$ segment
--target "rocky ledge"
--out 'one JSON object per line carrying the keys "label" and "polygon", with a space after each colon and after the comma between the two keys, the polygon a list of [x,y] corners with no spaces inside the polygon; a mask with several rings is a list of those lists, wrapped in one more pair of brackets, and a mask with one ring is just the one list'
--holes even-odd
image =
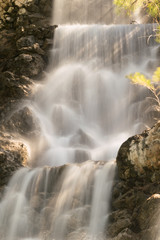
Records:
{"label": "rocky ledge", "polygon": [[160,163],[159,165],[160,157],[160,122],[158,122],[150,129],[145,131],[141,134],[132,137],[122,144],[117,155],[118,178],[115,182],[113,189],[112,206],[112,211],[109,218],[110,222],[108,229],[109,235],[112,240],[157,240],[159,233],[160,209]]}
{"label": "rocky ledge", "polygon": [[117,162],[119,175],[120,178],[127,181],[136,181],[155,182],[160,181],[160,126],[160,120],[154,127],[149,130],[147,130],[141,134],[139,135],[134,136],[130,138],[125,142],[124,142],[119,150],[117,158]]}
{"label": "rocky ledge", "polygon": [[41,81],[44,76],[44,72],[47,68],[53,41],[54,31],[57,26],[50,26],[52,4],[52,0],[0,0],[0,83],[0,188],[7,183],[12,174],[27,161],[28,156],[26,148],[22,142],[14,139],[21,138],[25,138],[29,136],[32,138],[37,134],[38,125],[32,114],[31,109],[28,108],[26,102],[32,98],[33,92],[38,81]]}

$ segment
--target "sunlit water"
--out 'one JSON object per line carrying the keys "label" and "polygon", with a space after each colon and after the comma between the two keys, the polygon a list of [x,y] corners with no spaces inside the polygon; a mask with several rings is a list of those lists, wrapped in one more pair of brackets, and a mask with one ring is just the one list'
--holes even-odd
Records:
{"label": "sunlit water", "polygon": [[[42,150],[41,155],[37,160],[30,164],[41,166],[45,164],[51,166],[58,166],[67,163],[79,163],[89,159],[94,160],[102,160],[107,161],[115,158],[119,147],[128,137],[144,129],[146,122],[141,110],[144,103],[143,98],[143,92],[137,88],[135,92],[129,81],[125,76],[130,73],[136,71],[146,71],[150,59],[156,59],[156,54],[153,37],[148,41],[148,36],[152,35],[155,25],[115,25],[111,26],[99,25],[83,25],[59,26],[55,33],[54,47],[52,51],[53,60],[51,66],[53,68],[48,75],[45,85],[40,86],[34,101],[31,107],[35,114],[39,120],[42,132],[40,137],[36,144],[36,151],[35,155]],[[138,98],[141,93],[141,99]]]}
{"label": "sunlit water", "polygon": [[112,0],[81,0],[63,0],[59,1],[57,0],[55,1],[54,2],[54,11],[53,18],[52,20],[54,24],[73,24],[77,23],[84,24],[90,24],[97,23],[103,24],[124,23],[128,21],[130,17],[126,16],[125,12],[119,16],[114,12],[116,12],[115,7]]}
{"label": "sunlit water", "polygon": [[7,188],[0,205],[0,239],[5,240],[83,240],[96,240],[107,239],[106,235],[112,188],[115,172],[115,158],[120,145],[130,136],[144,129],[146,124],[146,118],[142,112],[145,102],[145,96],[143,91],[134,88],[124,76],[135,71],[147,71],[150,76],[152,69],[148,63],[157,61],[157,47],[152,36],[154,32],[154,25],[66,25],[61,25],[56,29],[50,69],[43,84],[40,85],[33,101],[29,106],[38,120],[40,128],[39,136],[34,142],[30,141],[31,154],[32,158],[28,164],[32,169],[22,169],[16,173]]}

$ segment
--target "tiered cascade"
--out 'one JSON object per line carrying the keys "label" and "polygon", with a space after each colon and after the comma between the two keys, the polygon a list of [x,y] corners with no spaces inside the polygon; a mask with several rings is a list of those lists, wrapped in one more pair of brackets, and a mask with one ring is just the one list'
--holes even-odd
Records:
{"label": "tiered cascade", "polygon": [[[56,29],[49,72],[44,83],[39,86],[33,102],[28,105],[39,121],[40,131],[38,138],[34,142],[30,141],[30,145],[32,158],[28,164],[31,169],[23,169],[17,172],[7,188],[6,193],[0,205],[0,238],[6,240],[29,239],[65,240],[89,239],[93,240],[107,239],[107,226],[112,187],[115,174],[115,159],[118,149],[122,142],[145,127],[146,120],[141,112],[142,107],[145,103],[142,91],[139,99],[139,92],[134,92],[134,88],[125,77],[126,73],[147,70],[149,61],[157,61],[156,46],[153,38],[155,25],[103,25],[87,24],[96,22],[91,19],[86,21],[87,25],[61,25]],[[64,2],[58,0],[55,4],[55,13],[59,11],[59,4]],[[64,23],[64,19],[69,22],[67,10],[66,16],[62,14],[63,20],[55,23]],[[95,1],[91,1],[94,7],[99,9]],[[85,14],[89,17],[87,5]],[[73,11],[75,17],[77,12]]]}

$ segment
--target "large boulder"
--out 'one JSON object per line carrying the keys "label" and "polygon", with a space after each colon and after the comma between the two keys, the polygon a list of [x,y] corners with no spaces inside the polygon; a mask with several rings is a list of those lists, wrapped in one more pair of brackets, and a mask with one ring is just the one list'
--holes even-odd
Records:
{"label": "large boulder", "polygon": [[[160,178],[160,122],[157,122],[152,128],[145,131],[141,134],[132,137],[122,144],[120,148],[117,156],[118,174],[120,179],[117,180],[113,188],[112,203],[112,211],[109,229],[112,240],[131,240],[129,239],[143,240],[158,239],[159,231],[160,201],[160,194],[159,196],[160,188],[159,184]],[[120,213],[124,213],[125,217],[121,216],[117,217]],[[116,236],[113,235],[114,229],[117,231]],[[130,230],[126,232],[125,229],[129,229]],[[127,223],[127,218],[128,220],[128,226]]]}
{"label": "large boulder", "polygon": [[23,137],[31,138],[36,137],[39,133],[40,130],[38,121],[34,115],[32,111],[29,107],[25,106],[22,105],[20,109],[20,105],[18,109],[11,111],[7,118],[7,115],[4,122],[3,120],[2,123],[2,127],[3,131],[11,132],[13,134],[17,135],[17,134]]}
{"label": "large boulder", "polygon": [[122,145],[119,150],[117,158],[118,171],[119,175],[120,178],[129,181],[134,181],[140,179],[144,181],[153,182],[160,180],[160,125],[160,121],[151,129],[146,131],[139,135],[134,136],[130,138],[125,142]]}
{"label": "large boulder", "polygon": [[[40,55],[36,54],[27,54],[23,53],[21,54],[15,58],[14,65],[14,70],[16,74],[24,75],[28,77],[34,77],[40,74],[41,74],[44,69],[45,64],[44,61]],[[26,67],[27,65],[27,69]]]}

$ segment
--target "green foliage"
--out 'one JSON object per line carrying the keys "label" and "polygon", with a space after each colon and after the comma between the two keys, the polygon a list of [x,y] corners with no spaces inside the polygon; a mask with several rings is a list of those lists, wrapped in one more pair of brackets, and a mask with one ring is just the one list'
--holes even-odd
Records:
{"label": "green foliage", "polygon": [[[117,11],[120,12],[122,11],[120,10],[124,10],[130,15],[139,8],[143,8],[147,10],[148,15],[152,17],[158,24],[156,31],[156,41],[160,43],[160,22],[159,24],[160,18],[160,0],[114,0],[114,3],[117,7]],[[147,78],[142,74],[137,72],[133,74],[128,75],[127,78],[130,79],[133,84],[140,85],[145,87],[150,90],[153,94],[153,98],[150,98],[154,100],[156,104],[153,105],[153,108],[160,112],[160,67],[158,67],[154,73],[151,80]]]}
{"label": "green foliage", "polygon": [[117,6],[117,10],[119,13],[122,9],[126,10],[126,11],[129,15],[133,12],[138,8],[142,6],[143,5],[143,1],[141,0],[114,0],[114,4]]}
{"label": "green foliage", "polygon": [[138,8],[143,7],[141,8],[146,8],[148,14],[157,20],[160,16],[160,1],[158,0],[114,0],[114,4],[117,6],[117,10],[120,11],[123,9],[127,11],[126,12],[130,15],[133,12]]}
{"label": "green foliage", "polygon": [[156,42],[160,43],[160,25],[159,25],[156,30]]}
{"label": "green foliage", "polygon": [[153,104],[152,108],[157,111],[160,112],[160,68],[159,66],[153,74],[152,79],[149,79],[147,78],[142,74],[138,72],[131,74],[127,76],[126,77],[131,80],[132,83],[138,85],[143,86],[150,90],[152,92],[153,96],[152,100],[154,100],[155,104]]}
{"label": "green foliage", "polygon": [[149,15],[156,19],[158,19],[158,18],[160,15],[160,4],[159,0],[153,0],[151,1],[147,1],[146,7],[147,7]]}
{"label": "green foliage", "polygon": [[[114,0],[114,3],[117,7],[117,12],[122,12],[120,11],[125,10],[128,14],[129,15],[134,12],[139,8],[145,8],[148,15],[152,17],[158,24],[160,20],[160,0]],[[157,25],[159,25],[156,30],[156,41],[159,42],[160,42],[160,24]]]}

